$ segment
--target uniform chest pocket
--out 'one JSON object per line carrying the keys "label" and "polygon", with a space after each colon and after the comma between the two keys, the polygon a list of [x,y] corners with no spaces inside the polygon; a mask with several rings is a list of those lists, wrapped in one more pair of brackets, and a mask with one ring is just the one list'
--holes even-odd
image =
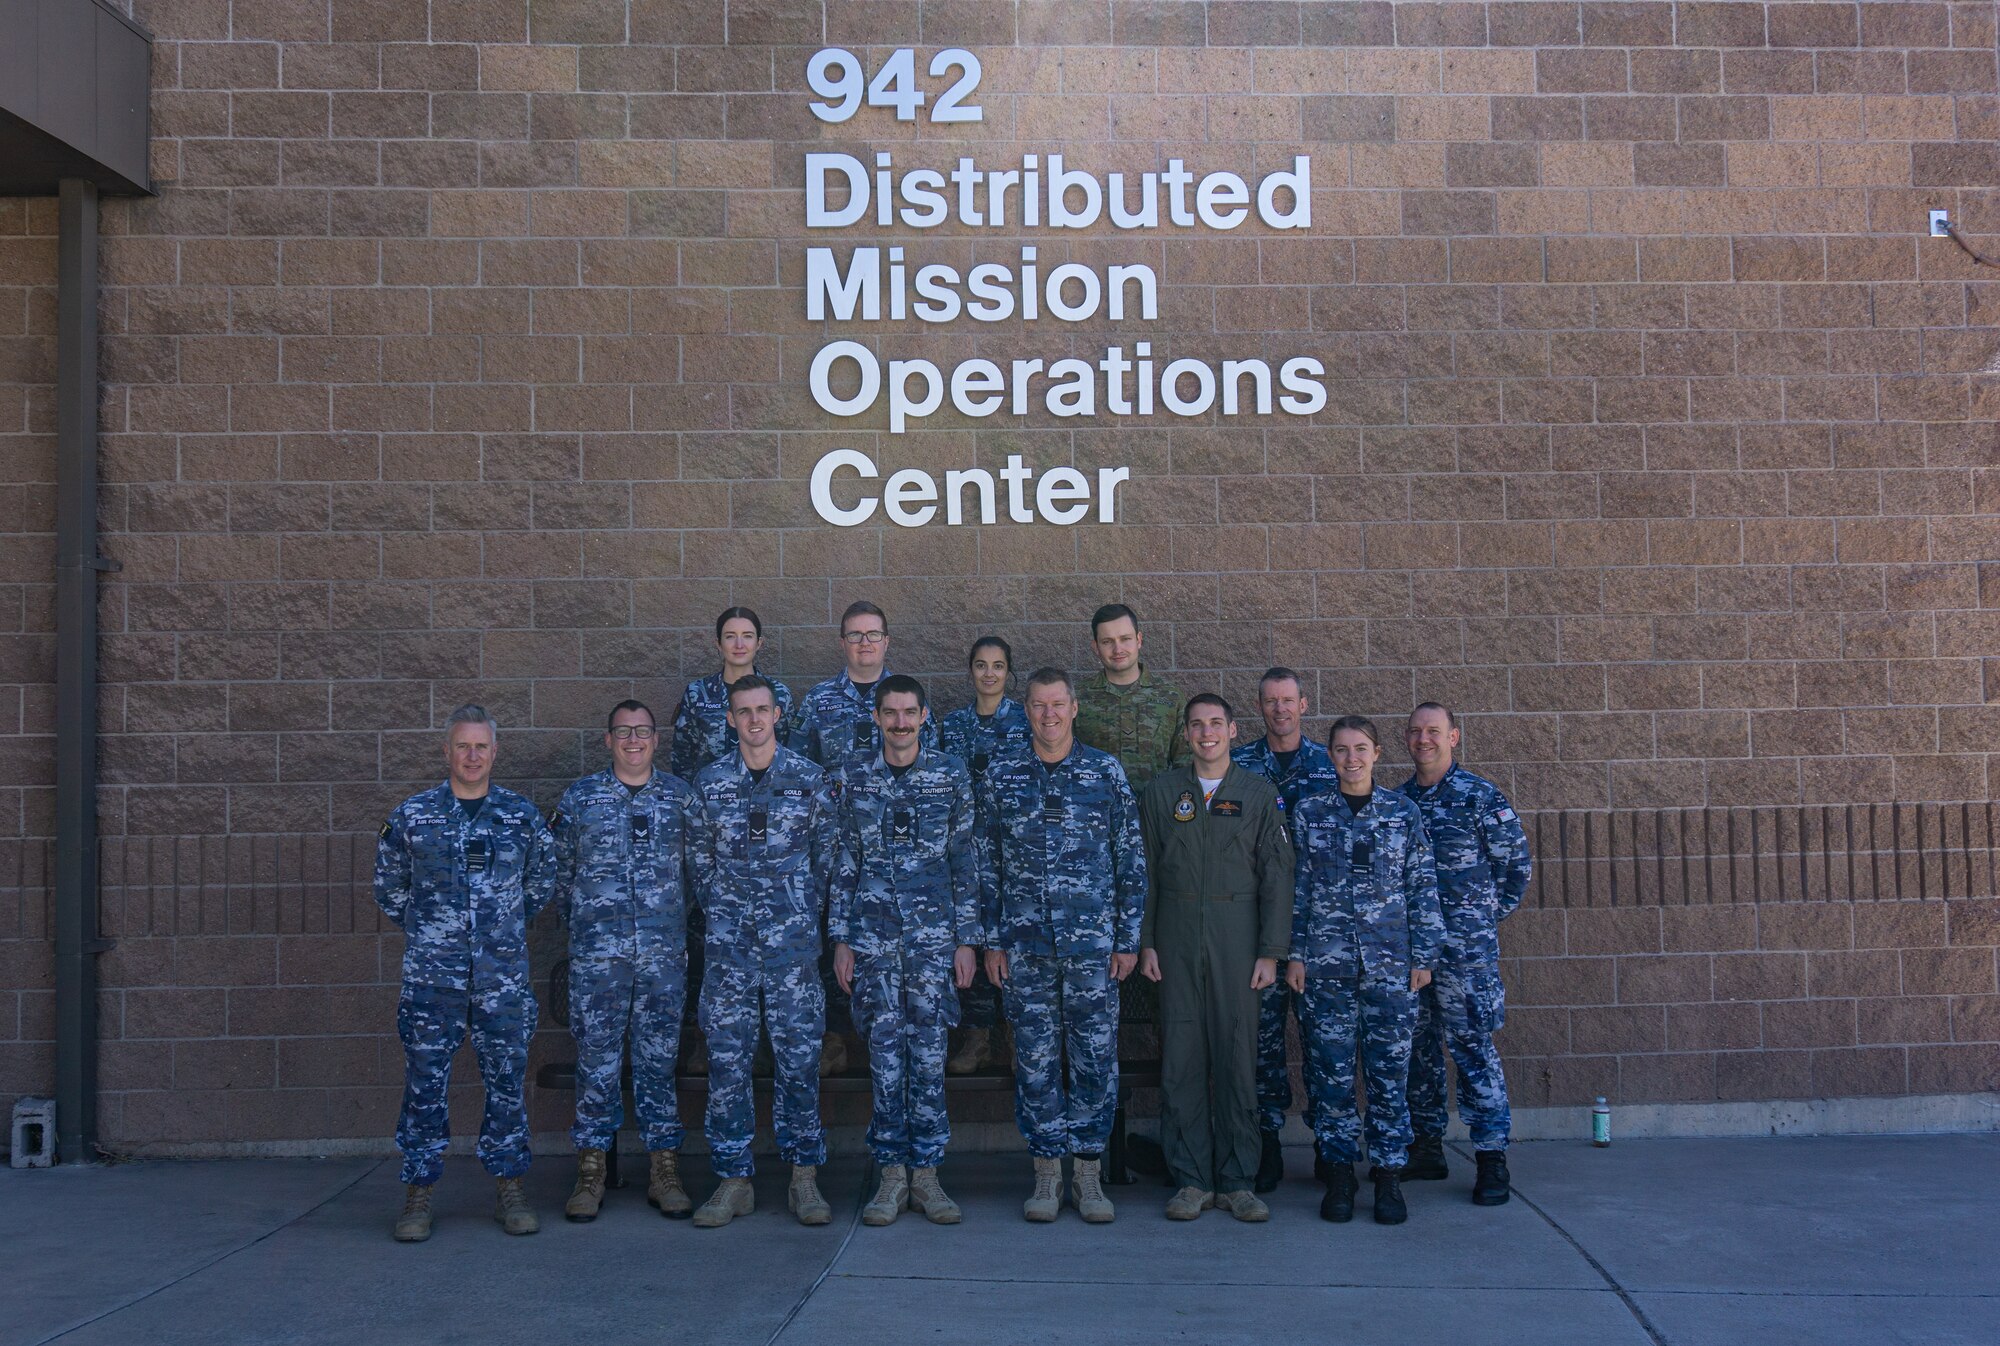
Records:
{"label": "uniform chest pocket", "polygon": [[[753,841],[752,858],[790,853],[803,847],[807,833],[808,803],[803,799],[783,798],[753,807],[752,824],[762,817],[761,840]],[[751,832],[760,830],[753,825]]]}
{"label": "uniform chest pocket", "polygon": [[1400,822],[1388,822],[1375,829],[1375,845],[1377,862],[1391,872],[1400,870],[1408,850],[1410,839],[1409,828]]}

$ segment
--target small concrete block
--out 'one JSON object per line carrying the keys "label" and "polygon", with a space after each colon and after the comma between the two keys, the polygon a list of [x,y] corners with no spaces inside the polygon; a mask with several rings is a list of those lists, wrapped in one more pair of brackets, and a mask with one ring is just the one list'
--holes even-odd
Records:
{"label": "small concrete block", "polygon": [[11,1143],[11,1166],[15,1169],[49,1167],[53,1164],[56,1140],[55,1100],[47,1098],[23,1097],[15,1102],[12,1112]]}

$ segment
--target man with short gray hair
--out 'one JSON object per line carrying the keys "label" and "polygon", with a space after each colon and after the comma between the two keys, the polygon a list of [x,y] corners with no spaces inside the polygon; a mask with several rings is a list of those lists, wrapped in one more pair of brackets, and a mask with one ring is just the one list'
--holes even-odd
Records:
{"label": "man with short gray hair", "polygon": [[444,747],[449,779],[399,804],[380,830],[374,880],[375,901],[406,937],[397,1025],[406,1055],[406,1087],[396,1135],[407,1197],[393,1232],[397,1241],[420,1242],[431,1235],[430,1189],[441,1175],[448,1138],[447,1092],[452,1058],[471,1032],[486,1096],[477,1156],[499,1184],[495,1218],[509,1234],[532,1234],[539,1227],[521,1186],[531,1158],[524,1093],[529,1041],[537,1011],[530,980],[526,927],[553,897],[557,859],[553,836],[532,802],[489,781],[497,750],[497,724],[482,706],[465,704],[448,717]]}
{"label": "man with short gray hair", "polygon": [[1434,856],[1445,933],[1431,984],[1422,990],[1408,1076],[1409,1106],[1414,1135],[1405,1177],[1424,1181],[1449,1177],[1442,1142],[1447,1120],[1445,1058],[1448,1051],[1457,1070],[1457,1103],[1475,1150],[1474,1204],[1505,1205],[1512,1189],[1506,1158],[1511,1132],[1511,1115],[1503,1062],[1492,1037],[1505,1023],[1505,993],[1499,970],[1498,924],[1520,905],[1533,871],[1528,841],[1518,815],[1498,786],[1458,764],[1456,757],[1461,738],[1457,715],[1437,702],[1424,702],[1412,710],[1405,725],[1414,774],[1399,789],[1418,806]]}

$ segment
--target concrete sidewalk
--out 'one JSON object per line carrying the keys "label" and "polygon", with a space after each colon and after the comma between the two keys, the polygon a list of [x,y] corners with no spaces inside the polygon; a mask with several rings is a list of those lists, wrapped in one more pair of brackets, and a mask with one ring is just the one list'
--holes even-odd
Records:
{"label": "concrete sidewalk", "polygon": [[2000,1343],[2000,1135],[1800,1139],[1624,1141],[1604,1152],[1566,1141],[1519,1144],[1513,1155],[1517,1198],[1498,1210],[1469,1205],[1470,1163],[1457,1152],[1450,1182],[1408,1184],[1412,1219],[1400,1228],[1320,1223],[1308,1152],[1297,1149],[1268,1226],[1240,1226],[1217,1212],[1188,1227],[1161,1218],[1167,1192],[1150,1181],[1114,1191],[1121,1217],[1112,1228],[1085,1227],[1069,1209],[1054,1227],[1028,1226],[1018,1216],[1028,1167],[1023,1156],[966,1156],[947,1163],[947,1186],[967,1207],[964,1225],[941,1230],[908,1215],[886,1231],[859,1226],[865,1169],[837,1164],[824,1175],[837,1215],[831,1228],[804,1230],[784,1214],[781,1166],[759,1176],[759,1212],[717,1232],[659,1218],[636,1186],[615,1193],[596,1224],[568,1225],[559,1217],[570,1165],[539,1160],[530,1184],[545,1224],[537,1237],[508,1240],[490,1220],[491,1185],[470,1161],[454,1160],[439,1193],[437,1235],[425,1246],[395,1246],[386,1232],[401,1197],[391,1160],[164,1162],[0,1174],[0,1215],[15,1250],[0,1299],[0,1345],[135,1343],[512,1343],[965,1341],[1157,1342],[1528,1343],[1925,1343]]}

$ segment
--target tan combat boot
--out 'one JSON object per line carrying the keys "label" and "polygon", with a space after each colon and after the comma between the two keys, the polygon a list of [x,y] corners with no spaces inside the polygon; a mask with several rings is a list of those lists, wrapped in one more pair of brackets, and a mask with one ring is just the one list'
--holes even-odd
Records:
{"label": "tan combat boot", "polygon": [[988,1028],[975,1027],[963,1030],[958,1049],[947,1059],[946,1068],[948,1075],[967,1075],[976,1073],[991,1064],[992,1033]]}
{"label": "tan combat boot", "polygon": [[431,1187],[427,1185],[409,1184],[406,1188],[406,1196],[404,1206],[394,1225],[393,1238],[400,1242],[420,1242],[428,1239],[432,1234]]}
{"label": "tan combat boot", "polygon": [[498,1178],[495,1218],[508,1235],[528,1235],[538,1232],[539,1223],[525,1196],[523,1178]]}
{"label": "tan combat boot", "polygon": [[679,1172],[677,1150],[658,1150],[649,1153],[650,1167],[647,1201],[666,1217],[672,1219],[688,1219],[692,1212],[692,1203],[683,1185]]}
{"label": "tan combat boot", "polygon": [[716,1228],[728,1224],[735,1216],[752,1214],[754,1210],[754,1191],[750,1178],[724,1178],[709,1199],[693,1214],[692,1223],[696,1228]]}
{"label": "tan combat boot", "polygon": [[808,1226],[822,1226],[830,1223],[832,1216],[830,1205],[821,1194],[816,1183],[816,1165],[794,1165],[788,1192],[788,1206],[797,1217],[800,1224]]}
{"label": "tan combat boot", "polygon": [[603,1149],[587,1148],[578,1151],[576,1183],[572,1193],[565,1204],[565,1218],[572,1222],[591,1222],[599,1213],[605,1192],[606,1178],[606,1153]]}
{"label": "tan combat boot", "polygon": [[1235,1219],[1244,1222],[1268,1222],[1270,1212],[1267,1204],[1253,1192],[1248,1189],[1219,1194],[1214,1201],[1218,1207],[1227,1208]]}
{"label": "tan combat boot", "polygon": [[864,1208],[862,1214],[863,1223],[871,1227],[884,1227],[893,1224],[910,1199],[910,1189],[907,1167],[899,1164],[884,1166],[877,1192]]}
{"label": "tan combat boot", "polygon": [[962,1216],[961,1208],[943,1190],[938,1180],[936,1167],[915,1168],[912,1173],[909,1201],[911,1209],[922,1214],[933,1224],[950,1225],[960,1223]]}
{"label": "tan combat boot", "polygon": [[841,1074],[847,1069],[848,1055],[844,1039],[839,1034],[829,1033],[823,1037],[822,1050],[818,1072],[820,1077],[824,1078]]}
{"label": "tan combat boot", "polygon": [[1034,1190],[1023,1206],[1025,1218],[1030,1222],[1047,1223],[1057,1219],[1062,1203],[1062,1184],[1060,1158],[1035,1156],[1033,1161],[1035,1178]]}
{"label": "tan combat boot", "polygon": [[1165,1212],[1167,1219],[1175,1221],[1191,1221],[1197,1219],[1203,1212],[1217,1204],[1214,1193],[1190,1186],[1180,1188],[1167,1204]]}
{"label": "tan combat boot", "polygon": [[1115,1209],[1112,1202],[1105,1196],[1101,1183],[1101,1160],[1078,1157],[1073,1160],[1073,1179],[1074,1201],[1079,1213],[1086,1222],[1096,1224],[1111,1223],[1115,1218]]}

